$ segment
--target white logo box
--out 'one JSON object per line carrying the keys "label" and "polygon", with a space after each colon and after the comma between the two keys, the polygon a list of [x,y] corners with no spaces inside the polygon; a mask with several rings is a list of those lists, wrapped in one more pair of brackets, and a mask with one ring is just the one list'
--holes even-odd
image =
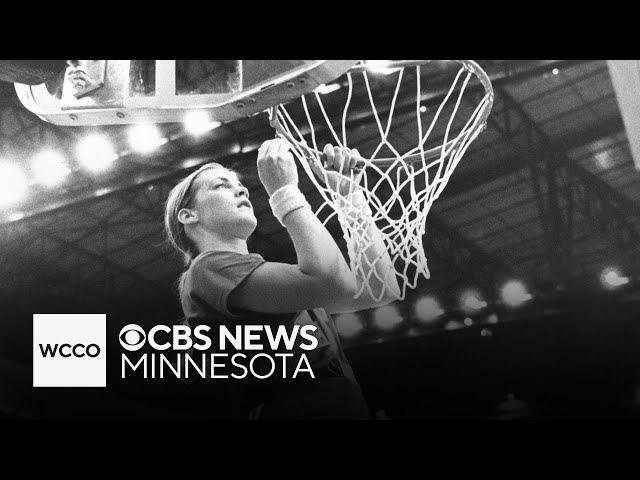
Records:
{"label": "white logo box", "polygon": [[[106,314],[33,314],[33,387],[106,387]],[[50,352],[45,357],[42,352],[41,345]],[[55,356],[51,354],[55,347]],[[60,350],[62,345],[66,346]]]}

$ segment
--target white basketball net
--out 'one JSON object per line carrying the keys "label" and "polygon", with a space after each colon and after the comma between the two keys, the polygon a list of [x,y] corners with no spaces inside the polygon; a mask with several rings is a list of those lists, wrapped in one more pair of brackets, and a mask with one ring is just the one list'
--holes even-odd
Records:
{"label": "white basketball net", "polygon": [[[345,74],[348,82],[347,100],[339,118],[330,118],[317,90],[300,98],[305,116],[298,127],[283,104],[270,109],[271,121],[279,137],[286,139],[293,147],[293,152],[324,200],[316,212],[316,216],[326,207],[333,211],[324,221],[325,225],[335,214],[341,226],[348,250],[352,272],[362,279],[356,299],[367,289],[371,297],[380,300],[384,295],[390,278],[381,278],[374,267],[383,255],[371,259],[365,254],[374,242],[367,230],[368,221],[376,223],[394,267],[394,273],[400,287],[399,300],[404,299],[408,288],[415,288],[420,275],[431,278],[422,241],[426,231],[426,219],[432,204],[441,194],[458,163],[471,143],[483,129],[493,102],[493,92],[485,73],[472,61],[457,61],[462,65],[445,97],[427,126],[421,111],[422,92],[420,82],[420,64],[400,68],[386,123],[381,122],[366,69]],[[348,174],[352,181],[349,195],[342,197],[326,186],[326,171],[322,170],[325,178],[321,182],[310,168],[309,161],[321,165],[322,145],[318,145],[316,137],[319,131],[329,129],[335,145],[352,148],[357,146],[348,144],[346,120],[353,92],[353,75],[363,75],[371,110],[379,135],[379,144],[357,169]],[[415,68],[415,81],[417,85],[414,120],[417,125],[417,145],[402,154],[392,143],[392,121],[405,70]],[[485,88],[485,93],[462,128],[455,132],[452,126],[468,83],[475,73]],[[435,130],[445,105],[453,109],[444,129],[444,138],[438,147],[427,149],[430,134]],[[351,202],[355,184],[361,186],[373,215],[365,214]],[[321,115],[313,117],[306,97],[314,95]],[[394,155],[384,159],[376,158],[384,147]],[[334,125],[342,125],[340,134],[334,130]],[[372,282],[379,287],[372,291]]]}

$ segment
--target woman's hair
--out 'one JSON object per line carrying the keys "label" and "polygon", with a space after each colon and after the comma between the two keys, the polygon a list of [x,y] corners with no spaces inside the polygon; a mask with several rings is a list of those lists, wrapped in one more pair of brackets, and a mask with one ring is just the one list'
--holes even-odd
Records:
{"label": "woman's hair", "polygon": [[199,253],[195,244],[187,235],[184,226],[178,219],[178,214],[182,208],[191,208],[197,191],[192,185],[199,174],[205,170],[214,169],[229,170],[225,167],[215,162],[204,165],[179,182],[170,192],[166,203],[164,223],[165,223],[165,231],[169,244],[183,255],[185,266],[189,266],[190,263]]}

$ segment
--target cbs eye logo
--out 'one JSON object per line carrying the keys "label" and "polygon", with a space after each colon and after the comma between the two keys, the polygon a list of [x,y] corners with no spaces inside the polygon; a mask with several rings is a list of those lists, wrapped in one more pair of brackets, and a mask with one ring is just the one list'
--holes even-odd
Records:
{"label": "cbs eye logo", "polygon": [[143,329],[139,326],[135,324],[129,324],[122,328],[120,332],[119,337],[120,343],[123,348],[128,351],[136,351],[140,349],[144,344],[146,339],[146,335]]}

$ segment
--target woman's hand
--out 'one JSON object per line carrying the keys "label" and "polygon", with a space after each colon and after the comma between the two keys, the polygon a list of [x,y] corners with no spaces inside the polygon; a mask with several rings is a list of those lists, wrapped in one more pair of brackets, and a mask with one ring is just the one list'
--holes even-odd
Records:
{"label": "woman's hand", "polygon": [[257,163],[258,175],[268,194],[270,196],[281,187],[288,185],[298,186],[298,172],[293,155],[290,151],[290,144],[282,139],[279,138],[271,140],[265,141],[261,146],[258,153]]}
{"label": "woman's hand", "polygon": [[324,173],[321,166],[311,162],[311,167],[315,174],[325,182],[325,172],[327,187],[342,196],[347,196],[350,191],[355,192],[359,188],[357,184],[358,179],[355,174],[352,181],[350,171],[354,169],[358,160],[362,159],[357,149],[353,149],[338,147],[334,147],[330,144],[326,144],[323,151],[325,158]]}

